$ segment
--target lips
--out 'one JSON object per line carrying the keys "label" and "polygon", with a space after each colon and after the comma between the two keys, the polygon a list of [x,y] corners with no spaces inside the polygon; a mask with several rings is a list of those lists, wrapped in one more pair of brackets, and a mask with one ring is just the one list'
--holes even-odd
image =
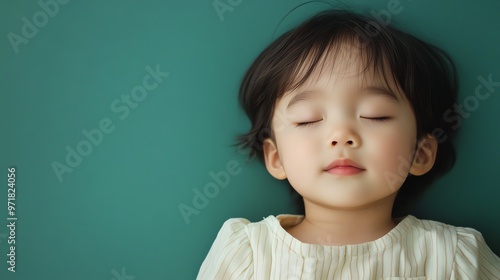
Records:
{"label": "lips", "polygon": [[364,171],[365,169],[355,162],[349,159],[338,159],[329,164],[325,169],[326,172],[337,175],[352,175],[357,174]]}

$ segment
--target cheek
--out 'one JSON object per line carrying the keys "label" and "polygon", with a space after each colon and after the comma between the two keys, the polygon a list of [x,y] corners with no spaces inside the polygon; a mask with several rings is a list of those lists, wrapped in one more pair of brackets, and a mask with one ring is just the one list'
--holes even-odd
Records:
{"label": "cheek", "polygon": [[314,138],[310,137],[308,138],[298,135],[284,135],[282,139],[284,140],[279,144],[279,148],[281,152],[280,156],[281,156],[282,161],[286,164],[301,165],[301,162],[305,161],[313,156],[315,152],[313,148],[318,146],[311,144]]}
{"label": "cheek", "polygon": [[306,179],[307,174],[312,174],[307,170],[318,167],[318,157],[320,145],[313,143],[315,138],[313,137],[307,137],[299,135],[283,135],[282,137],[283,141],[277,143],[280,153],[280,157],[286,173],[290,181],[302,180]]}
{"label": "cheek", "polygon": [[377,139],[371,148],[371,153],[376,160],[379,167],[384,171],[394,172],[402,168],[406,172],[409,167],[408,164],[411,160],[413,150],[415,143],[415,132],[410,128],[400,125],[387,130],[382,133],[378,132],[372,135],[373,139]]}

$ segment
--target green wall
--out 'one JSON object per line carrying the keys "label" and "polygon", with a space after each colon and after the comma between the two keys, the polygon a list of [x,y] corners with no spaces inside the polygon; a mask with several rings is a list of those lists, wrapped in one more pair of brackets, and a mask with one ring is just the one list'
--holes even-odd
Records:
{"label": "green wall", "polygon": [[[295,212],[288,191],[282,183],[274,180],[257,161],[246,162],[244,154],[231,146],[234,136],[245,131],[250,125],[237,105],[237,91],[242,74],[260,51],[278,35],[301,20],[329,6],[323,3],[311,3],[295,10],[278,26],[282,18],[293,8],[307,1],[224,0],[214,1],[224,12],[217,12],[213,0],[195,1],[150,0],[146,1],[2,1],[0,5],[0,104],[1,119],[0,165],[2,172],[0,198],[0,279],[132,279],[194,279],[200,265],[223,222],[230,217],[245,217],[255,222],[268,215]],[[495,253],[500,255],[500,212],[499,131],[500,87],[496,86],[485,101],[474,97],[479,75],[500,82],[499,1],[422,1],[400,0],[401,13],[391,15],[391,21],[418,36],[445,49],[456,61],[461,86],[459,103],[468,108],[460,128],[458,161],[454,169],[412,206],[414,215],[480,230]],[[7,188],[9,167],[15,167],[16,273],[7,272],[8,235]],[[223,171],[229,182],[205,201],[192,199],[206,186],[213,187]],[[389,2],[364,0],[354,7],[377,13],[386,10]],[[196,207],[186,221],[178,208]]]}

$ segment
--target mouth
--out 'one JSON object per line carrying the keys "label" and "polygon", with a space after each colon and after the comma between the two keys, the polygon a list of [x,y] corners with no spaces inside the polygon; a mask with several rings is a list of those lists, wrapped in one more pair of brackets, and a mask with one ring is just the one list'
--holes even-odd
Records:
{"label": "mouth", "polygon": [[348,159],[339,159],[341,160],[336,160],[334,161],[325,168],[325,171],[331,174],[338,175],[354,175],[362,172],[366,170],[360,166],[360,165],[353,161]]}

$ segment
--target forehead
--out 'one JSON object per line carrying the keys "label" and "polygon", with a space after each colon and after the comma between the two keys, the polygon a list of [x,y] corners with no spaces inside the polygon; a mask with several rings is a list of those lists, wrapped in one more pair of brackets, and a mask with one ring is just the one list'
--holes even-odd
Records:
{"label": "forehead", "polygon": [[392,73],[387,61],[383,57],[379,57],[374,54],[373,50],[355,41],[353,42],[341,42],[336,44],[332,44],[320,55],[312,51],[297,66],[289,80],[288,87],[278,101],[281,99],[290,99],[299,92],[312,88],[319,82],[329,82],[334,83],[339,80],[349,80],[353,86],[362,89],[366,87],[373,87],[384,88],[392,92],[400,100],[407,100]]}

